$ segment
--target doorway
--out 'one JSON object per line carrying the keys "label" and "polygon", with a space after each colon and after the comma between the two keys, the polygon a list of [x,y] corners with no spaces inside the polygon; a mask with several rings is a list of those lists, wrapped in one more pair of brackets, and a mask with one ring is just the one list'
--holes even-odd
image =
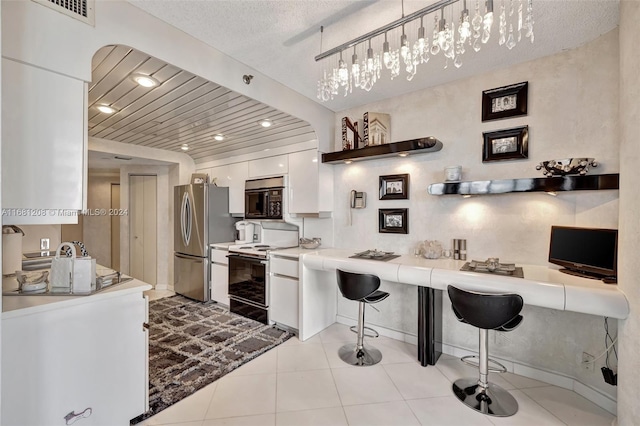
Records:
{"label": "doorway", "polygon": [[135,278],[155,286],[157,279],[157,175],[129,175],[129,213],[130,217],[129,244],[129,274]]}

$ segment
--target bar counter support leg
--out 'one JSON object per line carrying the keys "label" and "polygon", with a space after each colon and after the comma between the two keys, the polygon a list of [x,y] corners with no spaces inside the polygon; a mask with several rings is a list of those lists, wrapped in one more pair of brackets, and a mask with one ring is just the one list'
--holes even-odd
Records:
{"label": "bar counter support leg", "polygon": [[427,287],[420,286],[418,289],[418,359],[422,366],[435,365],[442,352],[442,291]]}

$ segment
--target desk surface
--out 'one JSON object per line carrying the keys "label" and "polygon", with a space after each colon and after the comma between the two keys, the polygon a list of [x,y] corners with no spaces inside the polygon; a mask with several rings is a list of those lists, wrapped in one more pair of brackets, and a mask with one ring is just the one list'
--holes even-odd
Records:
{"label": "desk surface", "polygon": [[428,259],[407,255],[384,262],[372,260],[348,258],[356,251],[341,249],[324,249],[301,254],[301,260],[306,268],[329,271],[340,268],[353,272],[376,274],[383,280],[413,285],[430,287],[445,291],[448,285],[454,285],[463,289],[490,292],[513,292],[521,295],[525,303],[529,305],[623,319],[629,315],[629,304],[624,294],[617,285],[605,284],[601,281],[578,277],[562,273],[558,269],[535,265],[522,265],[524,278],[497,275],[464,271],[459,271],[465,261],[446,259]]}

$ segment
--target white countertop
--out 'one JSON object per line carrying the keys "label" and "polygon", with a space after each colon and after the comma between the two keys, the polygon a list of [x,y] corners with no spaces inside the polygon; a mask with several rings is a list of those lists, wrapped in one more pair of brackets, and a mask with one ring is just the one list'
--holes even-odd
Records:
{"label": "white countertop", "polygon": [[291,248],[272,251],[270,253],[271,256],[276,256],[294,258],[298,258],[303,255],[313,253],[317,253],[325,249],[323,247],[319,247],[315,249],[305,249],[299,246]]}
{"label": "white countertop", "polygon": [[623,319],[629,315],[629,304],[624,294],[617,285],[605,284],[601,281],[565,274],[554,268],[536,265],[517,265],[523,268],[524,278],[460,271],[465,261],[446,259],[427,259],[410,255],[404,255],[388,261],[381,261],[349,258],[357,251],[353,250],[327,248],[322,250],[310,251],[301,254],[304,266],[312,269],[329,271],[339,268],[354,272],[374,274],[387,281],[430,287],[445,291],[448,285],[454,285],[464,289],[489,292],[513,292],[521,295],[526,304],[554,309],[571,311]]}
{"label": "white countertop", "polygon": [[[115,284],[97,293],[90,295],[77,295],[61,296],[41,295],[43,296],[29,295],[2,296],[2,320],[6,319],[26,315],[87,303],[91,303],[97,300],[122,296],[126,294],[145,291],[152,289],[151,285],[134,278],[130,281],[119,284]],[[14,277],[5,277],[3,280],[3,290],[7,291],[17,287],[17,282]]]}
{"label": "white countertop", "polygon": [[224,250],[228,250],[229,246],[237,244],[234,242],[223,242],[221,243],[216,243],[210,244],[210,247]]}

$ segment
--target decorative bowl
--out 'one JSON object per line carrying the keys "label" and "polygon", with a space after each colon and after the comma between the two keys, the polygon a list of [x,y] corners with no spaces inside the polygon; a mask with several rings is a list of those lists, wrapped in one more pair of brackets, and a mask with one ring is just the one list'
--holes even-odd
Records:
{"label": "decorative bowl", "polygon": [[556,176],[575,175],[586,175],[589,170],[589,166],[593,167],[597,167],[598,164],[594,158],[568,158],[564,159],[549,160],[536,165],[536,170],[543,170],[543,174],[548,177]]}
{"label": "decorative bowl", "polygon": [[321,238],[316,237],[311,239],[307,238],[300,238],[299,242],[301,247],[305,249],[314,249],[320,246],[321,244]]}

